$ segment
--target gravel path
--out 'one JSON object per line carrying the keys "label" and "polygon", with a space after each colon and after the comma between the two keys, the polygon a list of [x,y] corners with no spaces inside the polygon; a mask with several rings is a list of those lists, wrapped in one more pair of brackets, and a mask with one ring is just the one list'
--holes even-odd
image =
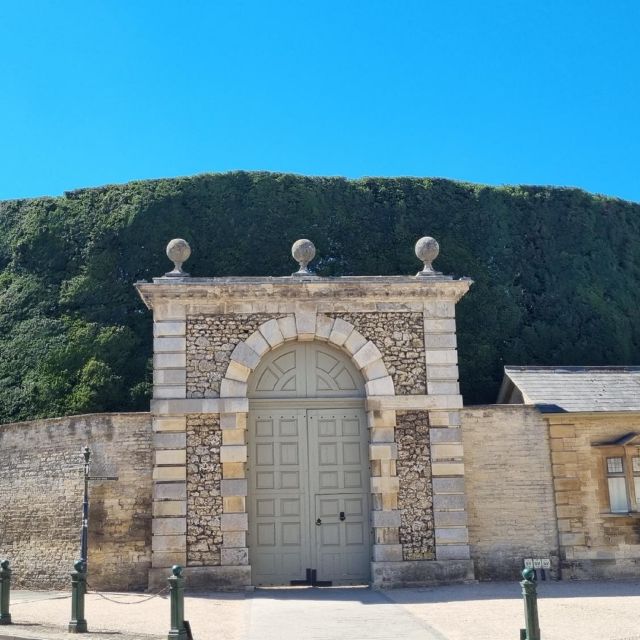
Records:
{"label": "gravel path", "polygon": [[[90,592],[86,599],[85,613],[90,633],[78,637],[106,640],[147,640],[151,638],[166,638],[169,628],[170,604],[166,595],[148,600],[148,594],[118,593],[104,593],[108,600]],[[0,628],[0,640],[10,635],[33,638],[55,639],[72,637],[66,632],[71,610],[71,599],[69,593],[14,591],[12,595],[11,615],[14,625]],[[244,594],[199,593],[185,597],[185,617],[190,620],[195,640],[245,640],[247,627],[246,614],[247,609]]]}

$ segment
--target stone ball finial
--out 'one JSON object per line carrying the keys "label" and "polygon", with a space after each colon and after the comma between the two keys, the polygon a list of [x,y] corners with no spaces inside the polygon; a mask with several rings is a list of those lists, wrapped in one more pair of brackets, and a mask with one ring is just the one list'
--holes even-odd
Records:
{"label": "stone ball finial", "polygon": [[432,266],[432,262],[436,259],[439,254],[439,243],[433,238],[428,236],[424,236],[417,241],[415,247],[415,253],[419,260],[423,262],[424,266],[422,270],[416,274],[419,277],[439,275],[439,272],[435,271]]}
{"label": "stone ball finial", "polygon": [[300,239],[293,244],[291,252],[293,257],[299,265],[299,270],[291,275],[298,276],[316,276],[308,268],[308,264],[313,260],[316,254],[315,246],[309,239]]}
{"label": "stone ball finial", "polygon": [[191,254],[191,249],[187,241],[183,239],[177,238],[170,241],[167,246],[166,251],[167,256],[174,264],[174,269],[171,271],[166,273],[164,277],[187,277],[189,274],[183,271],[182,268],[183,263],[187,261]]}

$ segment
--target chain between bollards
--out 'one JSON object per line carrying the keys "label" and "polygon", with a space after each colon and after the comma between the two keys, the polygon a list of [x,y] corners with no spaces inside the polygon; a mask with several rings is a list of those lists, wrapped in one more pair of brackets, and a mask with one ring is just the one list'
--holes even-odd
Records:
{"label": "chain between bollards", "polygon": [[87,579],[86,564],[81,560],[74,562],[74,570],[71,574],[72,586],[72,613],[68,628],[68,633],[86,633],[88,629],[85,617],[85,597],[87,589]]}
{"label": "chain between bollards", "polygon": [[9,606],[10,608],[10,593],[11,571],[9,565],[9,561],[5,559],[0,564],[0,625],[8,625],[12,624]]}
{"label": "chain between bollards", "polygon": [[540,633],[537,602],[537,588],[534,580],[535,574],[534,569],[528,568],[522,571],[522,575],[523,579],[520,583],[524,600],[526,629],[520,629],[520,640],[540,640]]}

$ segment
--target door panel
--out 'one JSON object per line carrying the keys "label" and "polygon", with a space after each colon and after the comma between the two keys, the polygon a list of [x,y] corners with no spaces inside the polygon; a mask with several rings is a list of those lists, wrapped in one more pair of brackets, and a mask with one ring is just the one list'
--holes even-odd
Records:
{"label": "door panel", "polygon": [[366,492],[369,472],[367,447],[368,435],[364,411],[356,409],[344,410],[308,410],[309,439],[311,444],[309,458],[310,486],[313,494],[330,492],[346,491],[353,494],[356,488]]}
{"label": "door panel", "polygon": [[306,414],[304,410],[295,410],[287,412],[251,412],[249,426],[252,436],[249,443],[248,465],[249,489],[249,541],[254,584],[287,584],[294,579],[304,579],[306,568],[310,566],[310,554],[309,539],[310,517],[308,506]]}
{"label": "door panel", "polygon": [[321,524],[316,525],[316,537],[317,577],[319,581],[331,581],[335,584],[361,584],[369,580],[369,535],[368,514],[365,507],[366,499],[362,494],[338,494],[336,495],[317,495],[315,503],[317,517],[321,520]]}
{"label": "door panel", "polygon": [[368,454],[368,434],[364,411],[356,409],[341,410],[308,410],[307,415],[309,434],[309,484],[315,510],[315,535],[312,539],[312,557],[319,581],[331,581],[335,584],[361,584],[370,581],[370,535],[367,479],[369,475]]}

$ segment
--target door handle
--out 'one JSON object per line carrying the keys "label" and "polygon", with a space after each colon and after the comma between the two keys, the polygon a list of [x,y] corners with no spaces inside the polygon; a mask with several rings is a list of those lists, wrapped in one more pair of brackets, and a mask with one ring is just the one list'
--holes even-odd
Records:
{"label": "door handle", "polygon": [[318,526],[320,526],[322,522],[320,518],[317,518],[316,523],[314,523]]}
{"label": "door handle", "polygon": [[345,514],[344,512],[340,512],[339,517],[340,521],[344,521],[346,519]]}

